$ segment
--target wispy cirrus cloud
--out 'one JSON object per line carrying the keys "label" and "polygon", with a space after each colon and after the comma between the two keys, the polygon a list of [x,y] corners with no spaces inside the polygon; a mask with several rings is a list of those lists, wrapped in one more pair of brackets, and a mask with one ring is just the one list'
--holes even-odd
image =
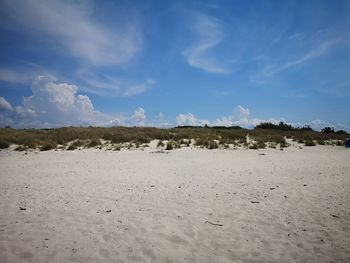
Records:
{"label": "wispy cirrus cloud", "polygon": [[84,84],[81,88],[87,92],[101,96],[129,97],[138,95],[144,93],[157,83],[156,79],[151,78],[147,78],[143,80],[139,81],[121,77],[111,77],[110,75],[102,74],[98,74],[88,70],[82,70],[82,69],[77,72],[78,76]]}
{"label": "wispy cirrus cloud", "polygon": [[31,77],[26,73],[19,72],[8,68],[0,68],[0,81],[2,81],[14,83],[20,83],[20,84],[28,82],[28,79]]}
{"label": "wispy cirrus cloud", "polygon": [[338,39],[330,39],[320,44],[320,45],[309,50],[307,53],[303,54],[297,58],[285,62],[278,65],[269,66],[269,67],[264,70],[264,74],[269,77],[271,77],[274,75],[284,71],[290,68],[317,58],[321,56],[334,46],[341,41]]}
{"label": "wispy cirrus cloud", "polygon": [[183,55],[186,57],[188,64],[193,67],[201,69],[211,73],[222,74],[226,74],[230,73],[229,70],[219,63],[210,53],[210,51],[221,43],[224,38],[224,34],[222,28],[222,22],[218,19],[214,17],[202,14],[198,14],[192,26],[192,30],[195,35],[197,39],[196,43],[192,45],[192,47],[188,48],[183,51]]}
{"label": "wispy cirrus cloud", "polygon": [[316,88],[314,90],[320,93],[321,93],[338,97],[344,97],[349,95],[350,93],[350,80],[345,80],[345,81],[338,82],[340,81],[334,81],[334,83],[328,83],[321,86],[319,86]]}
{"label": "wispy cirrus cloud", "polygon": [[68,1],[64,0],[60,1],[30,0],[26,1],[14,0],[5,0],[0,3],[1,14],[0,26],[9,29],[51,38],[67,55],[75,57],[78,59],[95,66],[118,65],[128,62],[139,49],[142,43],[141,33],[137,24],[130,19],[126,22],[112,28],[93,19],[93,14],[94,8],[90,1]]}

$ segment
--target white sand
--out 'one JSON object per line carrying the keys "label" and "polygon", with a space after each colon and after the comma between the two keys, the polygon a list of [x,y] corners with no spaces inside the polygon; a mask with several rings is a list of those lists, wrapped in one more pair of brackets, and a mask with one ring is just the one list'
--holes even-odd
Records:
{"label": "white sand", "polygon": [[283,151],[275,150],[198,150],[184,149],[172,151],[168,154],[149,152],[152,150],[109,152],[94,150],[86,150],[70,152],[53,151],[27,154],[5,150],[0,152],[0,262],[226,262],[350,262],[350,150],[342,147],[319,146],[300,149],[291,147]]}

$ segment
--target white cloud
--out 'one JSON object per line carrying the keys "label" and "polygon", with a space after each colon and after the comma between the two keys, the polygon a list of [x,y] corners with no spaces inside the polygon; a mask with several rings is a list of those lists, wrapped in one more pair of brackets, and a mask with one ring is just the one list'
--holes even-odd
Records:
{"label": "white cloud", "polygon": [[235,107],[232,114],[227,116],[223,116],[216,119],[212,121],[199,119],[191,113],[185,114],[179,114],[176,118],[177,125],[182,126],[182,125],[201,126],[205,125],[205,124],[213,126],[240,126],[246,128],[252,128],[259,124],[263,122],[271,122],[277,124],[282,121],[286,122],[284,118],[274,119],[276,118],[264,119],[254,118],[250,118],[250,110],[240,105]]}
{"label": "white cloud", "polygon": [[221,27],[221,21],[214,17],[209,16],[201,14],[196,16],[195,22],[192,29],[198,38],[198,42],[191,47],[183,51],[183,53],[186,57],[189,64],[193,67],[201,69],[212,73],[221,74],[228,74],[229,72],[226,68],[220,65],[214,58],[210,56],[209,51],[213,48],[221,43],[224,37]]}
{"label": "white cloud", "polygon": [[287,62],[286,63],[275,68],[268,72],[272,75],[286,70],[291,67],[301,64],[321,56],[322,55],[339,41],[335,40],[330,40],[321,44],[318,48],[310,50],[309,52],[305,54],[301,57],[295,60]]}
{"label": "white cloud", "polygon": [[250,110],[240,105],[239,105],[233,110],[233,114],[228,116],[223,116],[219,118],[218,118],[212,122],[211,123],[212,126],[240,126],[246,128],[252,128],[259,124],[263,122],[269,122],[277,124],[282,121],[285,122],[284,118],[275,119],[277,118],[262,119],[258,118],[251,118],[250,115]]}
{"label": "white cloud", "polygon": [[163,112],[159,112],[157,118],[160,119],[164,119],[165,117],[164,113]]}
{"label": "white cloud", "polygon": [[14,70],[9,68],[0,68],[0,81],[10,82],[13,83],[17,83],[21,84],[28,83],[32,77],[31,72],[17,71]]}
{"label": "white cloud", "polygon": [[179,114],[176,118],[177,125],[182,126],[186,125],[195,126],[202,126],[206,124],[209,124],[210,122],[206,120],[202,120],[195,117],[192,113],[187,113],[189,114]]}
{"label": "white cloud", "polygon": [[312,129],[317,130],[321,130],[325,127],[335,127],[335,125],[330,124],[330,123],[323,120],[317,119],[318,120],[313,120],[307,123],[306,124],[310,126]]}
{"label": "white cloud", "polygon": [[164,114],[165,113],[159,112],[155,117],[147,120],[146,125],[150,127],[158,127],[167,128],[175,126],[173,122],[168,120]]}
{"label": "white cloud", "polygon": [[38,76],[32,84],[32,95],[23,99],[22,105],[16,107],[16,111],[22,118],[22,122],[27,123],[34,122],[49,123],[55,126],[66,125],[86,125],[95,123],[102,114],[95,110],[89,98],[83,95],[77,95],[78,88],[77,86],[64,83],[56,83],[54,77],[47,75],[45,76]]}
{"label": "white cloud", "polygon": [[[95,109],[89,97],[85,95],[77,94],[78,88],[77,86],[65,83],[57,83],[54,77],[48,75],[43,76],[38,76],[32,84],[32,95],[28,97],[24,97],[22,103],[16,106],[12,106],[5,98],[0,97],[0,126],[10,125],[19,128],[38,127],[36,128],[47,127],[74,126],[87,126],[91,125],[98,126],[143,126],[166,127],[174,126],[173,122],[167,120],[162,112],[153,118],[148,119],[144,109],[140,107],[131,115],[125,114],[105,114],[100,112]],[[267,119],[251,118],[251,114],[249,109],[239,105],[233,111],[232,115],[223,116],[212,121],[197,118],[191,113],[176,115],[176,124],[180,126],[186,125],[197,126],[202,126],[206,125],[215,126],[240,126],[246,128],[252,128],[263,122],[271,122],[277,124],[282,121],[288,123],[285,118],[271,118]],[[314,120],[307,123],[289,123],[297,127],[308,125],[316,130],[320,130],[325,127],[329,126],[350,131],[350,127],[344,124],[338,124],[334,125],[324,120]]]}
{"label": "white cloud", "polygon": [[11,104],[4,98],[0,96],[0,111],[4,110],[5,111],[13,111],[13,108]]}
{"label": "white cloud", "polygon": [[2,114],[2,121],[6,118],[7,120],[11,119],[11,122],[17,127],[52,127],[72,125],[106,125],[112,120],[118,117],[107,115],[95,110],[91,101],[88,96],[77,94],[78,88],[77,86],[65,83],[56,83],[55,78],[49,75],[36,77],[31,86],[32,92],[32,96],[24,97],[21,104],[15,107],[6,104],[6,99],[0,99],[1,105],[9,110],[12,109],[11,114],[7,113]]}
{"label": "white cloud", "polygon": [[134,122],[134,124],[135,124],[139,126],[143,126],[145,125],[146,117],[144,109],[140,107],[140,108],[137,109],[132,116],[132,118]]}
{"label": "white cloud", "polygon": [[124,126],[172,126],[165,118],[163,114],[159,114],[155,120],[148,121],[144,109],[140,107],[132,115],[124,114],[105,114],[95,109],[89,97],[78,93],[78,86],[65,83],[58,83],[56,79],[50,75],[42,75],[36,77],[31,86],[32,96],[24,97],[21,105],[13,106],[4,98],[0,96],[0,126],[10,125],[14,127],[20,128],[37,127],[35,128],[48,127],[75,126],[115,126],[119,125]]}
{"label": "white cloud", "polygon": [[240,117],[238,118],[248,118],[250,114],[250,112],[248,108],[245,108],[240,105],[239,105],[234,109],[234,113]]}
{"label": "white cloud", "polygon": [[288,69],[293,67],[307,62],[322,56],[323,55],[334,46],[337,44],[342,40],[335,38],[333,39],[329,39],[324,41],[320,44],[318,46],[314,47],[307,52],[294,59],[290,59],[289,61],[282,62],[278,64],[272,65],[267,65],[263,71],[261,76],[257,76],[253,77],[253,80],[258,80],[262,77],[263,78],[269,78],[281,72],[288,70]]}
{"label": "white cloud", "polygon": [[[96,66],[113,65],[122,64],[129,61],[139,49],[141,45],[141,34],[136,22],[132,23],[132,18],[128,19],[128,23],[123,23],[110,29],[98,21],[92,18],[94,9],[89,1],[70,1],[62,0],[58,1],[32,0],[25,1],[15,0],[4,0],[0,5],[1,13],[4,19],[9,19],[11,22],[10,29],[32,32],[40,37],[40,34],[51,37],[56,42],[57,46],[62,47],[70,56],[74,56]],[[7,24],[3,22],[2,25]]]}
{"label": "white cloud", "polygon": [[153,79],[148,79],[141,81],[136,81],[128,79],[108,76],[104,75],[99,75],[86,70],[81,69],[77,73],[79,77],[86,85],[83,89],[91,93],[102,96],[110,96],[125,97],[129,97],[141,94],[145,92],[151,88],[157,81]]}

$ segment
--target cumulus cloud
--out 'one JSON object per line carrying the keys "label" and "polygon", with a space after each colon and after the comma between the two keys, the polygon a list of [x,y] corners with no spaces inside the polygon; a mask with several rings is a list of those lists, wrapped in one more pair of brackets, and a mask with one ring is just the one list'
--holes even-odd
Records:
{"label": "cumulus cloud", "polygon": [[[32,85],[32,96],[24,97],[21,104],[16,106],[12,105],[4,98],[0,96],[0,126],[5,126],[10,125],[17,128],[23,128],[34,127],[38,128],[47,127],[76,126],[140,126],[169,127],[174,126],[174,122],[166,119],[165,115],[161,112],[154,117],[147,118],[144,108],[139,107],[132,115],[124,114],[105,114],[100,112],[95,109],[89,97],[78,93],[78,87],[74,85],[65,83],[58,83],[56,79],[49,75],[44,75],[36,77]],[[182,114],[176,115],[176,124],[180,126],[186,125],[197,126],[240,126],[246,128],[252,128],[263,122],[271,122],[277,124],[282,121],[297,127],[308,125],[316,130],[320,130],[326,126],[330,126],[336,129],[343,129],[349,131],[350,127],[343,124],[333,124],[323,120],[314,120],[307,123],[292,123],[288,122],[283,118],[275,118],[263,119],[252,117],[249,109],[239,105],[233,109],[232,115],[223,116],[212,121],[198,118],[192,113]]]}
{"label": "cumulus cloud", "polygon": [[5,98],[1,97],[0,98],[0,111],[13,111],[13,107],[12,106]]}
{"label": "cumulus cloud", "polygon": [[6,19],[12,23],[0,23],[0,25],[10,27],[9,29],[30,32],[39,35],[49,36],[67,53],[93,65],[100,66],[122,64],[130,60],[139,49],[141,45],[141,35],[137,23],[133,23],[131,17],[127,23],[121,23],[119,27],[108,28],[107,26],[92,18],[94,8],[90,1],[72,1],[62,0],[58,1],[32,0],[23,1],[19,0],[5,0],[0,2],[0,15],[2,18],[0,22]]}
{"label": "cumulus cloud", "polygon": [[34,81],[32,85],[32,95],[23,99],[22,105],[16,107],[15,109],[21,119],[22,124],[29,123],[47,123],[54,126],[69,125],[86,125],[96,123],[99,117],[103,117],[101,113],[95,110],[88,96],[77,94],[78,90],[77,86],[65,83],[56,83],[54,77],[47,75],[45,76],[38,76]]}
{"label": "cumulus cloud", "polygon": [[133,119],[135,124],[139,126],[143,126],[145,125],[146,117],[144,109],[140,107],[140,108],[137,109],[132,116],[132,120]]}
{"label": "cumulus cloud", "polygon": [[186,56],[188,64],[193,67],[198,68],[204,70],[208,72],[219,74],[228,74],[229,72],[226,68],[220,65],[209,53],[210,50],[221,43],[224,37],[221,26],[221,21],[214,17],[209,16],[202,14],[196,16],[195,21],[192,28],[194,32],[198,39],[197,43],[182,52]]}
{"label": "cumulus cloud", "polygon": [[32,95],[24,98],[20,105],[13,107],[4,98],[0,98],[1,108],[12,112],[2,113],[2,121],[9,120],[17,127],[51,127],[73,125],[105,125],[113,118],[95,110],[89,97],[85,95],[77,94],[78,90],[77,86],[65,83],[57,83],[54,77],[46,75],[36,77],[31,86]]}
{"label": "cumulus cloud", "polygon": [[210,124],[210,122],[206,120],[203,120],[199,119],[192,114],[193,113],[189,113],[187,114],[180,114],[176,117],[176,121],[177,125],[182,126],[186,125],[195,126],[202,126],[206,124]]}
{"label": "cumulus cloud", "polygon": [[239,118],[248,118],[250,114],[250,112],[248,108],[245,108],[240,105],[239,105],[234,109],[234,113],[237,115],[238,115]]}
{"label": "cumulus cloud", "polygon": [[239,105],[234,109],[232,114],[228,116],[223,116],[217,119],[212,122],[212,125],[217,126],[237,126],[248,127],[252,127],[258,124],[263,121],[263,120],[255,118],[250,118],[250,110],[240,105]]}
{"label": "cumulus cloud", "polygon": [[10,125],[17,128],[24,128],[33,127],[37,128],[48,127],[73,126],[119,126],[117,125],[126,126],[170,126],[163,114],[158,115],[155,119],[148,121],[144,109],[140,107],[131,115],[125,114],[105,114],[95,109],[92,102],[89,97],[78,93],[78,86],[66,83],[59,83],[52,75],[41,75],[36,77],[31,86],[32,96],[24,97],[21,104],[16,106],[11,105],[5,98],[0,97],[0,126]]}
{"label": "cumulus cloud", "polygon": [[239,105],[235,107],[232,114],[227,116],[222,116],[212,121],[199,119],[191,113],[185,114],[179,114],[176,118],[177,125],[205,126],[205,124],[213,126],[240,126],[246,128],[252,128],[261,123],[262,122],[271,122],[277,124],[282,121],[286,122],[284,118],[278,118],[280,119],[272,118],[267,119],[251,118],[250,115],[250,110]]}

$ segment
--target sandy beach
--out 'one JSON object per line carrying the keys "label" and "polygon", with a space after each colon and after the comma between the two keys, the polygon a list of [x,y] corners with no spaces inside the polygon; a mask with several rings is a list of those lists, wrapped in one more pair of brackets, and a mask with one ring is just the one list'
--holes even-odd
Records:
{"label": "sandy beach", "polygon": [[210,150],[185,148],[166,152],[157,152],[156,149],[109,151],[91,149],[87,150],[34,152],[25,153],[6,150],[0,152],[0,263],[21,262],[335,262],[350,262],[350,150],[344,147],[326,146],[310,147],[290,147],[282,151],[276,149],[256,150]]}

